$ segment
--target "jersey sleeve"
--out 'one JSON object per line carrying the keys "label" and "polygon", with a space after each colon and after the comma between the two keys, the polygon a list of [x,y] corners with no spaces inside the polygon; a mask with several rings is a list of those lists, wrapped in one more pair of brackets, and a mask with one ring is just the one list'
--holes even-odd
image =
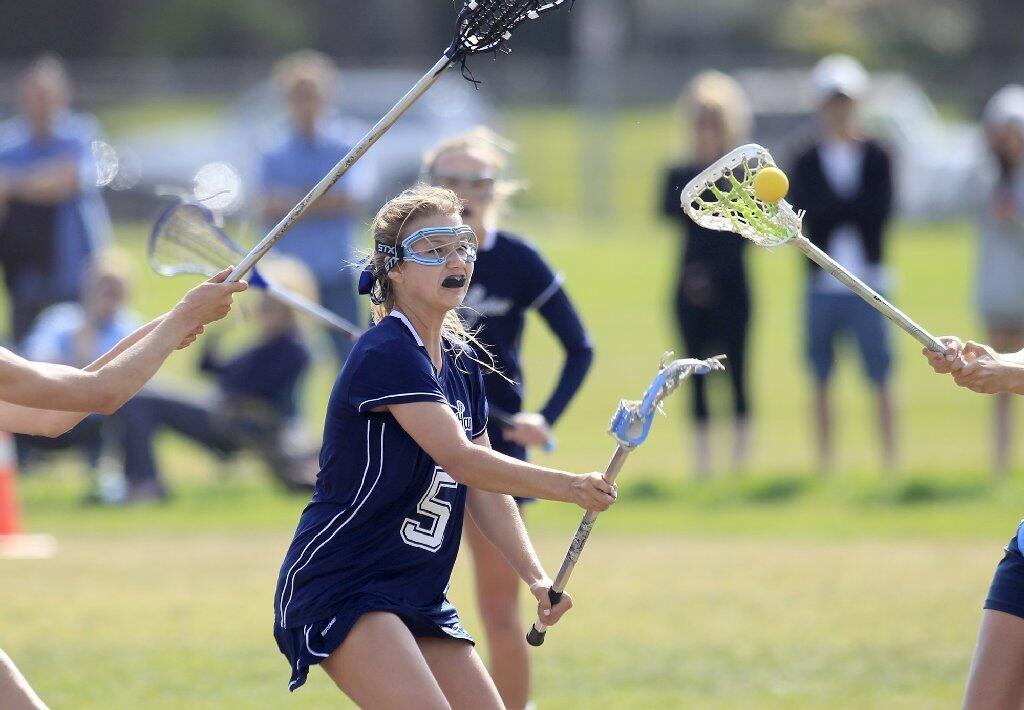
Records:
{"label": "jersey sleeve", "polygon": [[400,347],[393,341],[387,345],[364,350],[350,377],[347,398],[350,405],[360,413],[366,413],[379,406],[426,401],[448,403],[430,361],[417,349]]}
{"label": "jersey sleeve", "polygon": [[523,305],[528,309],[539,309],[561,288],[564,278],[561,273],[556,273],[536,249],[530,245],[525,244],[518,273],[523,290]]}

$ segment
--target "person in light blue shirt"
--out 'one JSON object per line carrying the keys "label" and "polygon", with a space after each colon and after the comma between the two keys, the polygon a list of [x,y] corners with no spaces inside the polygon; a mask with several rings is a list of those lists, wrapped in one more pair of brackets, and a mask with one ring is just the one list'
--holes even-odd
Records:
{"label": "person in light blue shirt", "polygon": [[[30,360],[81,368],[96,360],[141,326],[144,321],[125,305],[130,282],[127,269],[121,266],[122,261],[111,254],[106,254],[103,259],[93,262],[84,275],[80,300],[62,302],[49,307],[40,314],[24,341],[21,354]],[[19,434],[15,436],[19,461],[22,466],[27,466],[39,452],[75,449],[82,452],[88,465],[95,471],[98,466],[109,418],[98,414],[90,414],[73,428],[56,438]]]}
{"label": "person in light blue shirt", "polygon": [[98,124],[91,117],[69,112],[70,82],[60,60],[48,56],[33,62],[20,81],[20,114],[0,127],[0,257],[11,302],[12,340],[20,342],[39,313],[55,302],[76,299],[83,274],[97,248],[106,242],[109,235],[109,218],[98,190],[92,144],[99,136]]}
{"label": "person in light blue shirt", "polygon": [[[281,59],[275,70],[275,82],[287,100],[290,117],[288,125],[263,147],[260,164],[261,211],[269,230],[346,154],[355,142],[338,123],[330,120],[328,108],[337,83],[337,72],[330,59],[316,52],[302,51]],[[372,190],[372,175],[362,161],[316,202],[289,231],[276,248],[282,253],[296,257],[311,268],[317,280],[323,305],[352,322],[358,322],[359,315],[351,269],[345,268],[355,260],[353,245],[358,210]],[[330,332],[340,361],[344,362],[352,345],[348,337],[340,333]]]}

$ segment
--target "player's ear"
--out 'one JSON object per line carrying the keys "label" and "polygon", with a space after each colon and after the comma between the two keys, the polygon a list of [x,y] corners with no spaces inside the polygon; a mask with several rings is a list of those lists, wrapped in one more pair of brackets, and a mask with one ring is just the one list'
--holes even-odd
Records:
{"label": "player's ear", "polygon": [[401,262],[387,273],[387,277],[394,283],[403,283],[405,279],[404,268],[405,264]]}

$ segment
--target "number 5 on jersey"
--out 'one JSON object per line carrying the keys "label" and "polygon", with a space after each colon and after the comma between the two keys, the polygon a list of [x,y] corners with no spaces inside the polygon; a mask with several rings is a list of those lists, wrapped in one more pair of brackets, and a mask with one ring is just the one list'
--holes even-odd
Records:
{"label": "number 5 on jersey", "polygon": [[402,538],[407,544],[434,552],[440,549],[443,542],[445,530],[451,515],[451,503],[443,499],[444,490],[457,488],[457,482],[440,467],[435,467],[434,475],[426,491],[417,506],[417,515],[421,519],[407,518],[403,521],[401,532]]}

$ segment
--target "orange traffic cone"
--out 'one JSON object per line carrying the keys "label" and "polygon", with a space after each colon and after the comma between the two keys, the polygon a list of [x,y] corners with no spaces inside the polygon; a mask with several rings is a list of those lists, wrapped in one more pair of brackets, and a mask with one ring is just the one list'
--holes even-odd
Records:
{"label": "orange traffic cone", "polygon": [[47,535],[26,535],[22,533],[21,519],[16,490],[17,480],[17,461],[12,434],[0,431],[0,558],[43,558],[53,556],[56,550],[55,539]]}

